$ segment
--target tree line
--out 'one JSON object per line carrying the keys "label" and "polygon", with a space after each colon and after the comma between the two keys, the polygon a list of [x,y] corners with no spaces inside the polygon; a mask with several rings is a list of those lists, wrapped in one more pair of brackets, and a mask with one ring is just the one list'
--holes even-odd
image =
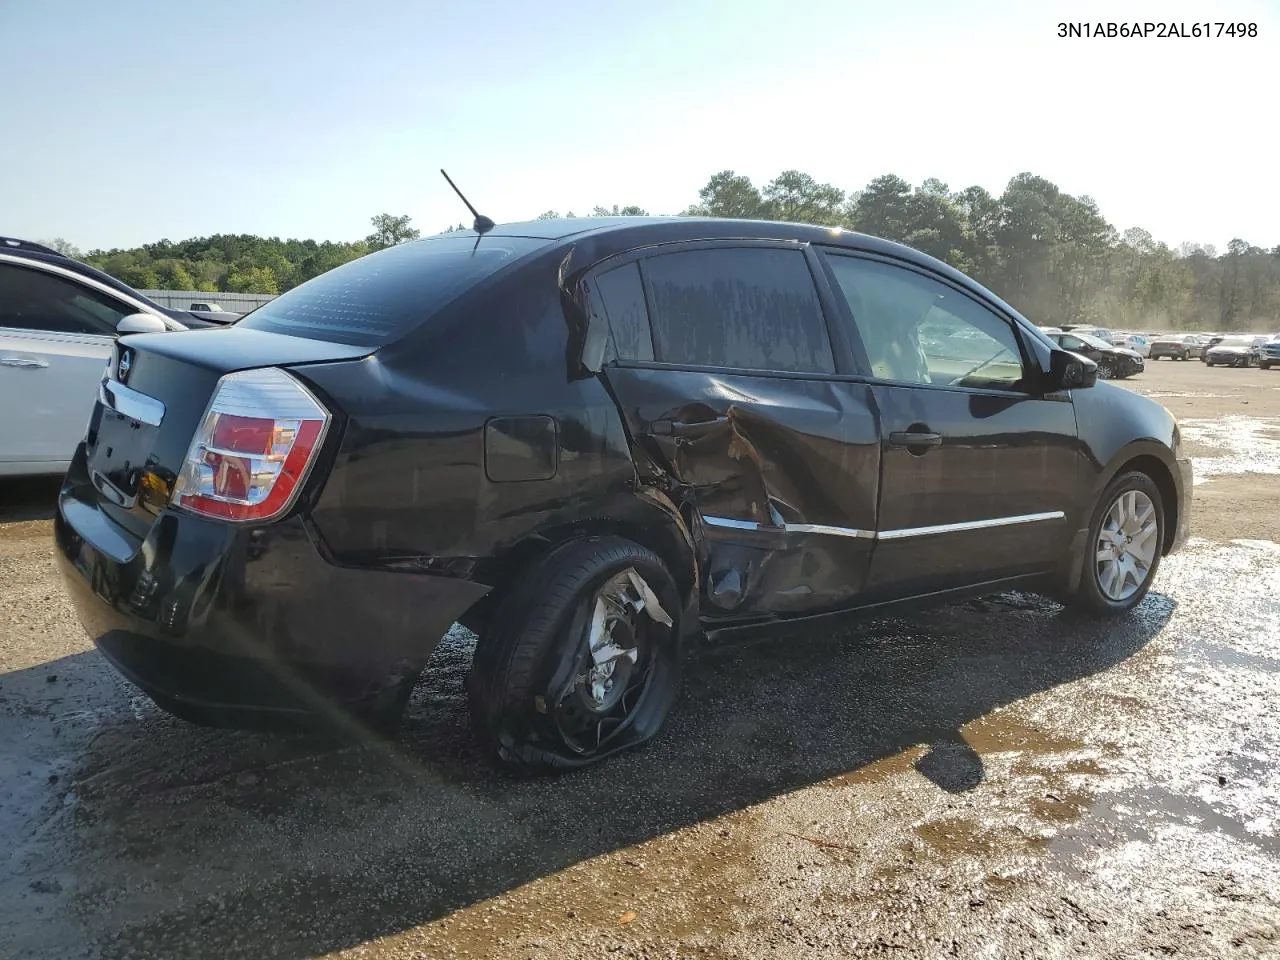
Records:
{"label": "tree line", "polygon": [[[1221,253],[1209,244],[1184,243],[1172,248],[1138,227],[1117,231],[1089,196],[1071,196],[1046,179],[1027,172],[1014,176],[998,197],[977,185],[954,191],[937,178],[914,186],[895,174],[883,175],[851,193],[797,170],[785,171],[761,186],[728,169],[714,174],[682,216],[740,217],[838,226],[902,242],[944,261],[983,282],[1038,324],[1097,323],[1117,329],[1196,329],[1273,331],[1280,326],[1280,246],[1267,250],[1234,238]],[[82,259],[138,288],[279,293],[354,258],[421,235],[406,215],[381,214],[372,218],[373,232],[361,240],[340,242],[220,235],[177,242],[165,240],[131,249],[93,250]],[[646,216],[642,207],[594,207],[591,216]],[[557,211],[546,211],[538,219],[559,218]],[[54,242],[75,256],[75,250],[61,240]],[[462,223],[440,232],[467,229]]]}

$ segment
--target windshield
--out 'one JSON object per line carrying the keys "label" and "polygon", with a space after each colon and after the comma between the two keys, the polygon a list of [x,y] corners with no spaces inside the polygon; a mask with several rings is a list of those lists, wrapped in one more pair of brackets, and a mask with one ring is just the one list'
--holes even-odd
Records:
{"label": "windshield", "polygon": [[1107,349],[1112,348],[1112,344],[1094,335],[1082,333],[1073,333],[1072,335],[1076,337],[1087,345],[1097,348]]}
{"label": "windshield", "polygon": [[1230,347],[1251,346],[1253,342],[1253,338],[1244,336],[1237,336],[1233,337],[1227,337],[1222,340],[1216,345],[1220,347]]}
{"label": "windshield", "polygon": [[399,337],[477,283],[519,258],[547,244],[548,240],[519,237],[485,236],[477,246],[475,233],[403,243],[337,267],[289,291],[244,316],[236,326],[360,346],[381,346]]}

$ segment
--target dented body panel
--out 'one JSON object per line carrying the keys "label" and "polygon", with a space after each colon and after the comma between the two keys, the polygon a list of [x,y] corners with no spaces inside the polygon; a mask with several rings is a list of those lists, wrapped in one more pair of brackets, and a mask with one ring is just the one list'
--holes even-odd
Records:
{"label": "dented body panel", "polygon": [[699,562],[705,586],[706,616],[712,619],[734,614],[803,614],[840,608],[855,603],[866,577],[872,541],[847,532],[874,530],[879,478],[880,444],[870,388],[866,384],[826,380],[613,367],[606,373],[651,483],[667,486],[674,499],[683,504],[699,538]]}

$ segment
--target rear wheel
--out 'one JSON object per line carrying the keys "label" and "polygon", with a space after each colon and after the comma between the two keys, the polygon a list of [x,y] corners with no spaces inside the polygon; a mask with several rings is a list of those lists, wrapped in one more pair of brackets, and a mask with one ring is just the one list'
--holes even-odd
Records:
{"label": "rear wheel", "polygon": [[1087,614],[1107,616],[1125,613],[1140,603],[1148,591],[1159,567],[1164,536],[1165,519],[1159,490],[1149,476],[1137,471],[1124,474],[1112,482],[1099,500],[1092,519],[1079,585],[1067,602],[1068,606]]}
{"label": "rear wheel", "polygon": [[1260,369],[1264,370],[1268,370],[1270,368],[1271,364],[1269,360],[1260,360],[1258,365]]}
{"label": "rear wheel", "polygon": [[1114,376],[1114,371],[1109,361],[1103,361],[1098,364],[1097,373],[1098,378],[1104,380],[1111,380]]}
{"label": "rear wheel", "polygon": [[1185,361],[1189,359],[1189,352],[1185,350],[1179,355],[1178,359]]}
{"label": "rear wheel", "polygon": [[525,576],[496,612],[478,644],[468,684],[472,713],[481,736],[504,764],[528,772],[575,769],[648,741],[656,734],[675,700],[678,689],[679,594],[674,582],[659,557],[644,547],[616,536],[576,540],[550,553]]}

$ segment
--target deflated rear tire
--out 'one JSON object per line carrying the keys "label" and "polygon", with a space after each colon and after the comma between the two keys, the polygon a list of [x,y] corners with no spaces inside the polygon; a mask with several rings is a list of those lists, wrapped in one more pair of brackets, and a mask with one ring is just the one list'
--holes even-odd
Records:
{"label": "deflated rear tire", "polygon": [[1164,542],[1165,520],[1160,492],[1153,480],[1144,473],[1135,471],[1122,474],[1111,483],[1100,498],[1092,518],[1078,588],[1064,601],[1070,610],[1094,616],[1112,616],[1125,613],[1137,606],[1147,594],[1158,570]]}
{"label": "deflated rear tire", "polygon": [[658,555],[627,539],[609,536],[572,541],[552,551],[526,573],[500,605],[478,643],[468,687],[472,715],[479,735],[504,765],[521,772],[534,773],[577,769],[649,741],[658,731],[674,703],[679,689],[678,645],[681,605],[676,585]]}

